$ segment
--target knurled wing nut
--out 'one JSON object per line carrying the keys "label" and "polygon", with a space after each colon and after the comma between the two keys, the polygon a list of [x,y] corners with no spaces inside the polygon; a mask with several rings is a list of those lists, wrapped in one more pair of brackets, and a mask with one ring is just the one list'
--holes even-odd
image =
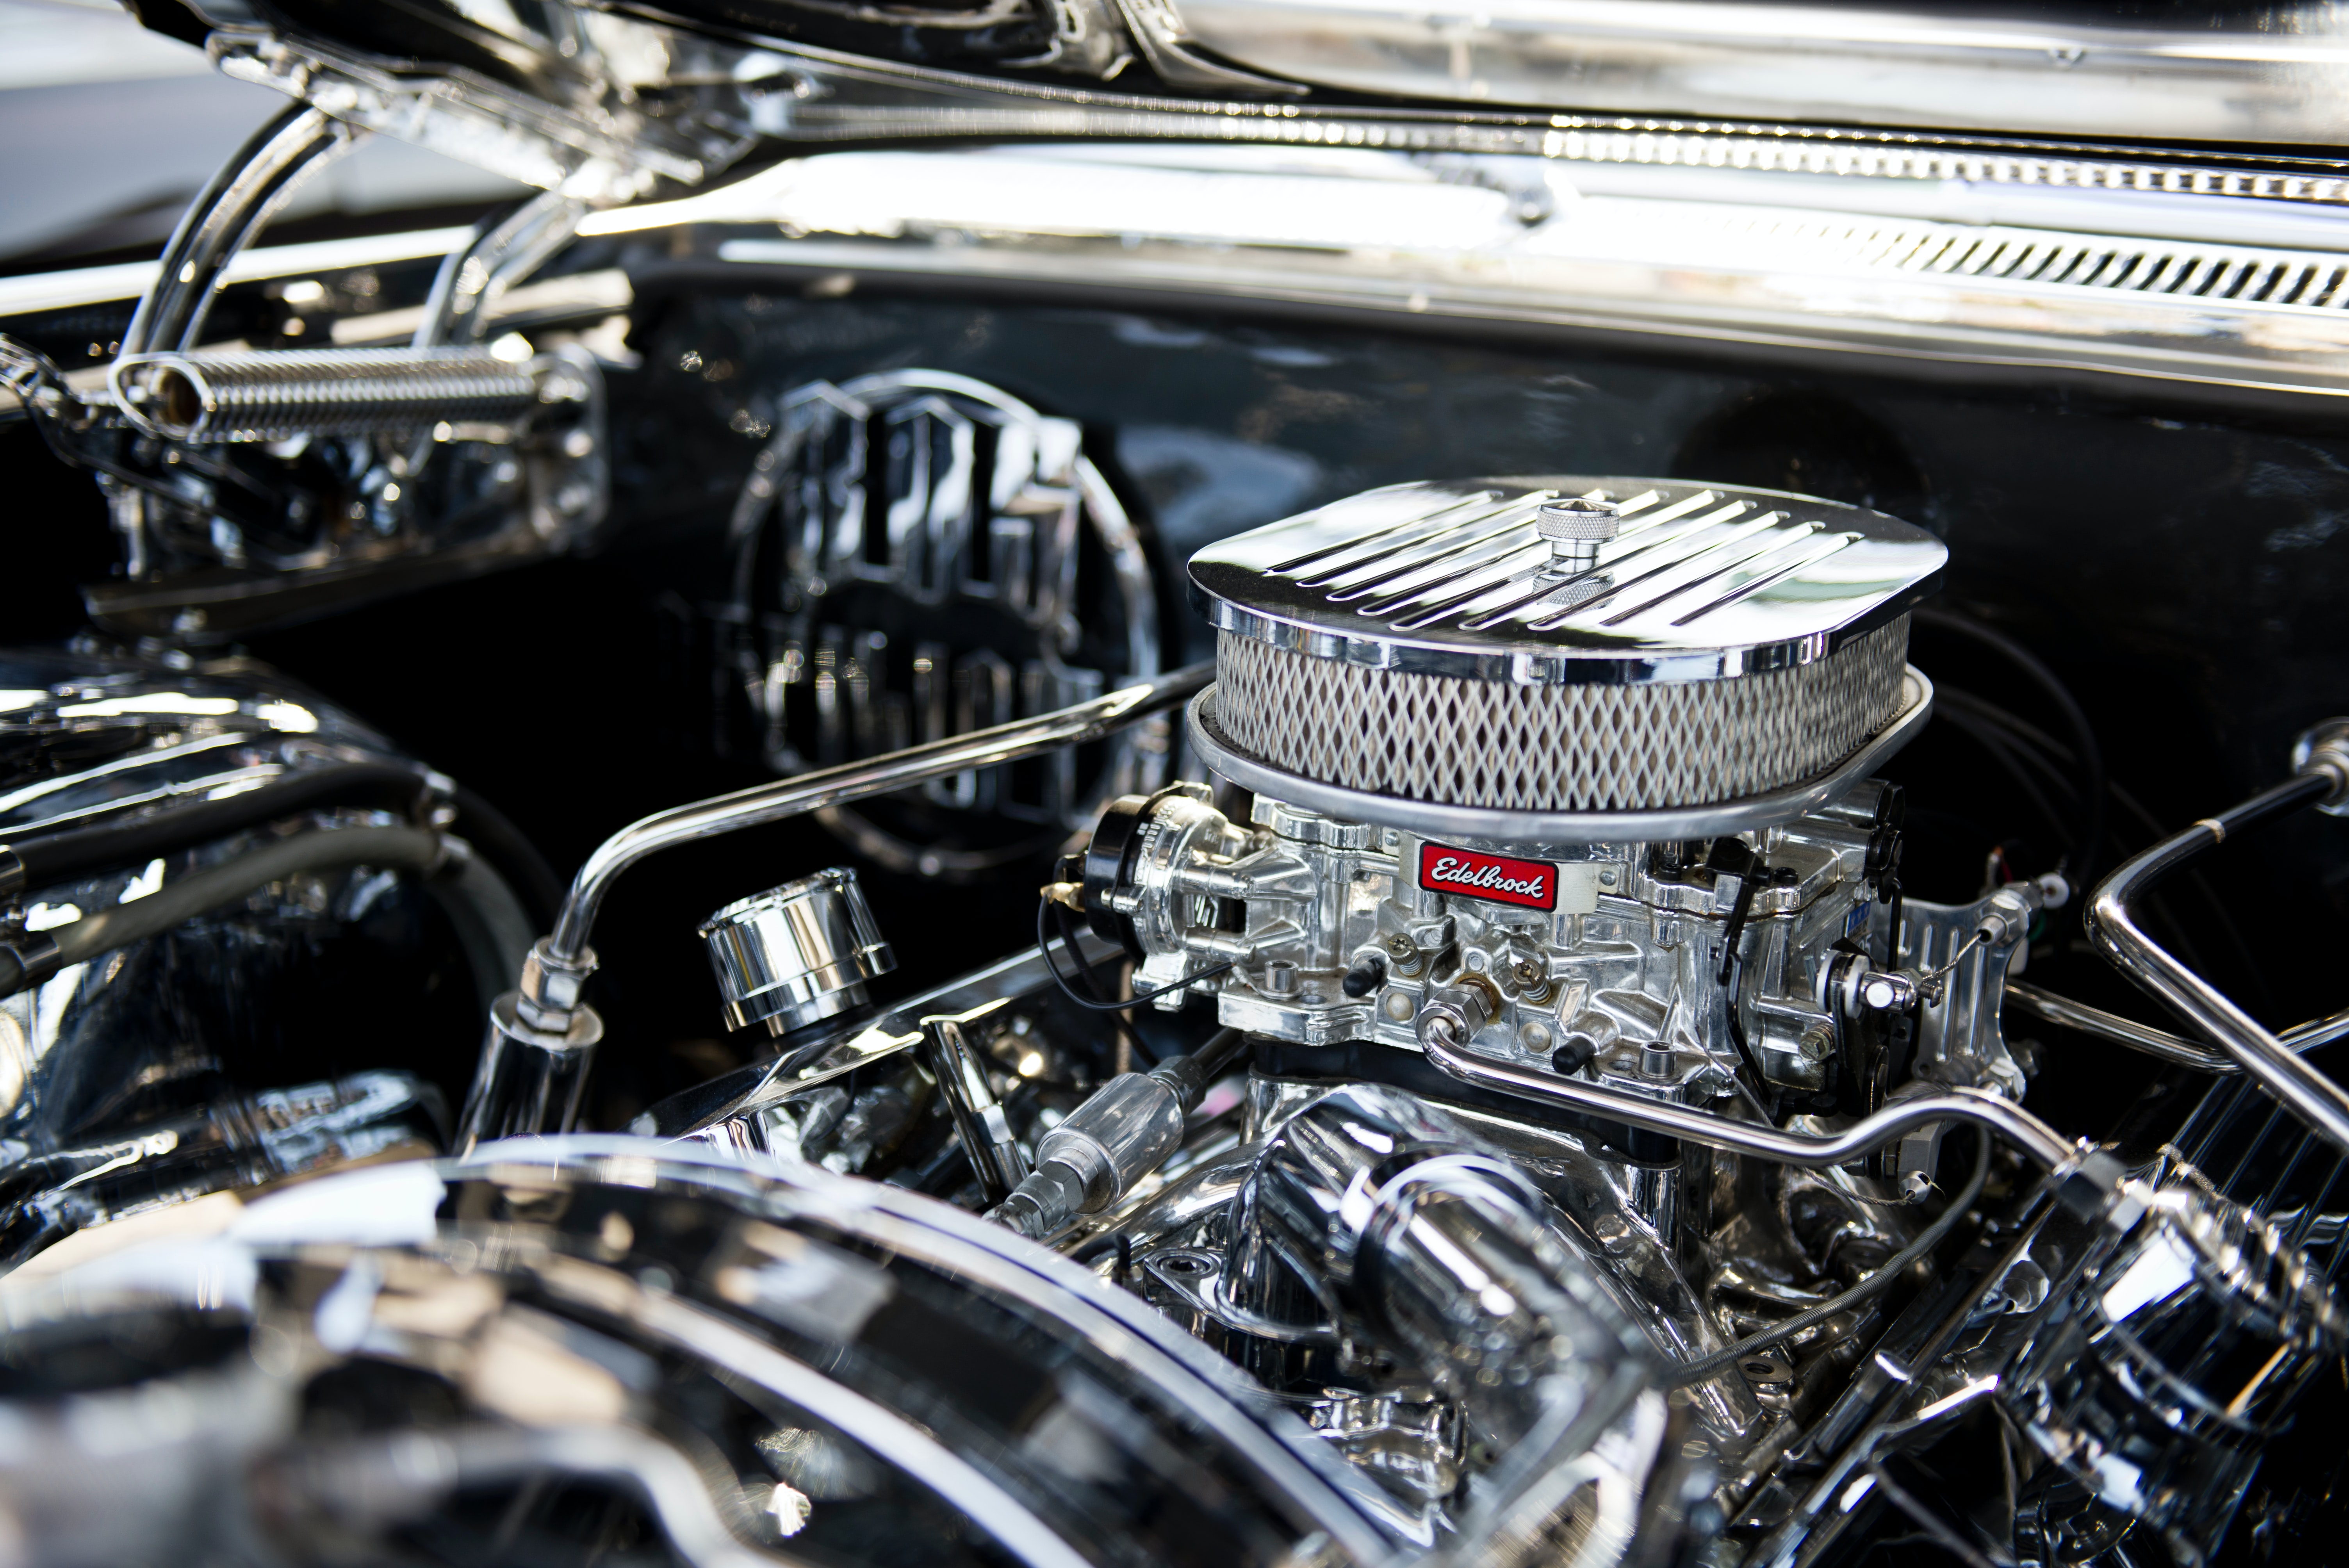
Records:
{"label": "knurled wing nut", "polygon": [[1537,535],[1550,543],[1553,567],[1578,572],[1588,570],[1596,563],[1600,545],[1616,538],[1619,528],[1619,510],[1613,502],[1575,498],[1542,505],[1537,511],[1536,525]]}

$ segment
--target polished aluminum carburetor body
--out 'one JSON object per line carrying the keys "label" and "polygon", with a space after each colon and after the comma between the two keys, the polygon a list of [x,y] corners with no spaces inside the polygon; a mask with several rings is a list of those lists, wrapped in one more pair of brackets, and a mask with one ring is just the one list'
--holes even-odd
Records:
{"label": "polished aluminum carburetor body", "polygon": [[1844,1015],[1860,1007],[1861,950],[1897,828],[1891,798],[1865,776],[1928,716],[1930,686],[1904,662],[1908,609],[1933,587],[1946,552],[1930,535],[1873,511],[1788,495],[1658,481],[1576,478],[1406,485],[1371,492],[1210,547],[1191,563],[1195,591],[1218,634],[1218,684],[1191,707],[1188,736],[1213,774],[1249,799],[1179,789],[1113,813],[1089,858],[1083,895],[1101,934],[1124,941],[1139,960],[1137,987],[1173,985],[1214,962],[1233,965],[1212,981],[1223,1023],[1302,1047],[1365,1040],[1413,1048],[1441,1027],[1470,1053],[1692,1102],[1732,1095],[1742,1064],[1771,1086],[1823,1096],[1831,1090]]}

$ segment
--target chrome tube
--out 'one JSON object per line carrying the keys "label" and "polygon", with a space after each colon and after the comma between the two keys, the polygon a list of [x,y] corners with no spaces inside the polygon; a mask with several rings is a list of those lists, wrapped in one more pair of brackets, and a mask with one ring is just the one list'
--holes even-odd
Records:
{"label": "chrome tube", "polygon": [[1460,1049],[1450,1020],[1441,1019],[1420,1034],[1424,1053],[1438,1068],[1471,1084],[1593,1115],[1702,1145],[1785,1164],[1820,1168],[1854,1162],[1912,1130],[1957,1120],[1987,1127],[2051,1171],[2067,1168],[2083,1152],[2056,1130],[2020,1107],[1990,1092],[1962,1087],[1896,1102],[1833,1136],[1822,1137],[1787,1132],[1566,1077],[1478,1057]]}
{"label": "chrome tube", "polygon": [[367,138],[368,132],[313,107],[291,105],[261,129],[224,164],[185,212],[163,255],[156,278],[120,339],[119,355],[195,347],[228,266],[303,177]]}
{"label": "chrome tube", "polygon": [[566,968],[593,967],[587,940],[602,901],[618,874],[649,855],[678,845],[890,792],[961,772],[993,767],[1100,738],[1150,716],[1178,707],[1212,681],[1214,665],[1206,662],[1154,677],[1072,707],[872,758],[826,769],[684,806],[641,820],[611,837],[591,854],[576,874],[546,949],[552,964]]}
{"label": "chrome tube", "polygon": [[552,934],[533,944],[518,990],[500,996],[491,1007],[481,1057],[456,1139],[460,1153],[487,1139],[570,1130],[603,1025],[581,994],[596,964],[588,938],[602,902],[620,872],[659,851],[979,769],[994,767],[1100,738],[1151,716],[1178,707],[1212,681],[1214,665],[1202,662],[1057,711],[696,802],[641,820],[605,841],[575,874]]}
{"label": "chrome tube", "polygon": [[581,221],[593,210],[593,202],[565,190],[543,191],[518,209],[485,219],[467,243],[450,253],[438,273],[410,347],[423,349],[480,343],[502,294],[537,270],[574,237]]}
{"label": "chrome tube", "polygon": [[988,1208],[1003,1202],[1030,1174],[1028,1164],[1002,1107],[988,1081],[985,1067],[964,1026],[964,1018],[934,1016],[921,1020],[924,1057],[947,1104],[968,1160]]}
{"label": "chrome tube", "polygon": [[2129,905],[2171,872],[2243,829],[2308,806],[2332,803],[2349,794],[2349,758],[2338,742],[2307,750],[2296,777],[2214,818],[2205,819],[2118,866],[2095,891],[2085,919],[2092,941],[2125,975],[2197,1026],[2225,1054],[2298,1118],[2343,1150],[2349,1150],[2349,1091],[2304,1061],[2222,994],[2154,942],[2137,923]]}
{"label": "chrome tube", "polygon": [[[2003,993],[2006,1003],[2044,1021],[2121,1044],[2169,1062],[2215,1075],[2233,1075],[2243,1070],[2233,1058],[2169,1033],[2020,982],[2008,981]],[[2302,1024],[2278,1037],[2281,1044],[2296,1054],[2303,1054],[2349,1035],[2349,1009]]]}

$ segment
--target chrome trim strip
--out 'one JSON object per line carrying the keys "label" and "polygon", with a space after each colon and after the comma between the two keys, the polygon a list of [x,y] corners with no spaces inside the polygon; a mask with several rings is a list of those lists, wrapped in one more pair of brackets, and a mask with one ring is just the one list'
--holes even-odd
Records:
{"label": "chrome trim strip", "polygon": [[833,273],[968,278],[1082,292],[1118,289],[1467,323],[1502,323],[1655,338],[1694,346],[1825,353],[1982,369],[2084,374],[2253,392],[2338,397],[2349,393],[2349,323],[2284,321],[2270,331],[2261,313],[2123,300],[2000,297],[1997,291],[1904,277],[1835,297],[1812,280],[1781,274],[1741,277],[1723,268],[1656,266],[1569,274],[1557,291],[1467,280],[1460,268],[1433,264],[1415,274],[1399,267],[1367,275],[1360,261],[1245,252],[1215,260],[1150,247],[1067,242],[1050,251],[992,240],[960,245],[736,238],[719,242],[719,261]]}
{"label": "chrome trim strip", "polygon": [[2099,137],[2333,145],[2349,108],[2349,45],[2333,5],[2188,8],[2187,26],[2105,26],[2024,15],[1953,15],[1945,8],[1632,0],[1488,0],[1472,8],[1430,6],[1414,0],[1170,0],[1193,40],[1221,57],[1258,72],[1388,98],[1643,114],[1783,115],[1866,124]]}
{"label": "chrome trim strip", "polygon": [[1399,828],[1423,836],[1475,842],[1526,844],[1614,843],[1701,839],[1755,830],[1816,810],[1841,797],[1916,736],[1930,716],[1933,694],[1930,681],[1912,665],[1906,670],[1902,707],[1887,727],[1832,770],[1803,784],[1730,801],[1671,810],[1612,812],[1525,812],[1414,801],[1330,786],[1281,770],[1235,748],[1215,724],[1215,690],[1212,686],[1193,699],[1185,711],[1185,731],[1189,745],[1211,772],[1263,795],[1335,819]]}
{"label": "chrome trim strip", "polygon": [[[2349,393],[2349,244],[2328,244],[2324,211],[2140,191],[2057,193],[1868,178],[1832,192],[1849,206],[1822,204],[1816,179],[1722,169],[1611,169],[1586,192],[1572,164],[1537,158],[1408,157],[1391,152],[1131,145],[816,154],[703,196],[596,215],[581,231],[591,236],[710,224],[718,261],[833,273],[959,279],[1071,292],[1107,290],[1628,335],[1675,342],[1944,364],[1975,373],[2063,371],[2292,395]],[[2225,239],[2252,218],[2292,245]],[[1954,222],[1940,214],[1977,209],[2008,222]],[[2211,238],[2132,236],[2136,221],[2171,236],[2197,230]],[[744,226],[781,224],[795,238],[760,236]],[[2085,227],[2103,215],[2122,233]]]}

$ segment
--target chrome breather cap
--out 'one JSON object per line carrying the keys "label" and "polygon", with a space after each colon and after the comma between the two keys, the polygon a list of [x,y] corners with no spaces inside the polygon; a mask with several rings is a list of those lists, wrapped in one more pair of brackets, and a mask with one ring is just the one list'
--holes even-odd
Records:
{"label": "chrome breather cap", "polygon": [[1351,820],[1414,821],[1403,807],[1459,809],[1449,830],[1512,841],[1623,837],[1627,813],[1671,836],[1739,830],[1816,806],[1818,790],[1846,788],[1925,718],[1930,686],[1906,666],[1908,609],[1936,588],[1948,552],[1931,534],[1874,511],[1791,493],[1674,480],[1568,476],[1397,484],[1214,543],[1191,559],[1194,597],[1218,633],[1218,684],[1193,710],[1194,738],[1217,771],[1269,794]]}
{"label": "chrome breather cap", "polygon": [[762,1022],[778,1036],[868,1001],[867,982],[895,968],[894,951],[881,934],[853,870],[831,868],[726,905],[699,926],[724,1001],[730,1028],[740,1029]]}

